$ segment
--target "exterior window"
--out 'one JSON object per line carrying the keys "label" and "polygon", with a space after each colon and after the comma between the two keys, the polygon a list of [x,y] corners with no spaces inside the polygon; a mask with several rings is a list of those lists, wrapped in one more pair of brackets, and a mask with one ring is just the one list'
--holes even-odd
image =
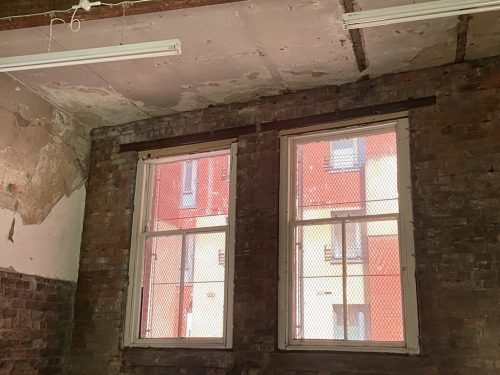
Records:
{"label": "exterior window", "polygon": [[[369,323],[371,319],[369,313],[370,309],[370,305],[358,305],[352,304],[349,309],[349,313],[347,317],[347,328],[348,336],[358,340],[369,340],[371,336],[371,332]],[[343,305],[333,305],[334,325],[334,335],[336,340],[343,340],[344,334],[344,326]]]}
{"label": "exterior window", "polygon": [[[418,353],[418,342],[414,266],[413,231],[411,220],[408,129],[406,119],[395,122],[371,125],[348,130],[334,130],[283,137],[281,145],[282,159],[282,190],[280,254],[280,310],[279,343],[281,349],[376,351]],[[331,158],[336,173],[324,168],[324,160]],[[358,155],[341,159],[342,155]]]}
{"label": "exterior window", "polygon": [[[234,214],[234,153],[228,148],[222,150],[173,156],[148,158],[139,162],[132,247],[125,344],[131,346],[192,347],[226,348],[231,346],[232,281],[227,279],[233,272]],[[224,171],[231,171],[226,179],[219,178]],[[221,268],[220,259],[221,248],[223,249],[224,261]]]}
{"label": "exterior window", "polygon": [[330,142],[330,153],[327,166],[331,172],[356,171],[363,167],[364,163],[364,143],[362,138],[343,138],[345,139],[334,140]]}
{"label": "exterior window", "polygon": [[[346,243],[351,244],[346,250],[346,261],[349,263],[363,261],[366,251],[366,241],[363,240],[366,238],[366,223],[361,222],[359,223],[354,223],[351,225],[346,227],[346,234],[345,232]],[[331,246],[325,247],[331,249],[331,263],[342,262],[343,257],[342,254],[342,228],[338,226],[333,226],[332,233]],[[332,217],[344,217],[348,215],[346,212],[332,212]]]}
{"label": "exterior window", "polygon": [[198,169],[197,160],[187,160],[182,163],[182,183],[181,206],[183,208],[195,208],[197,203],[197,171]]}

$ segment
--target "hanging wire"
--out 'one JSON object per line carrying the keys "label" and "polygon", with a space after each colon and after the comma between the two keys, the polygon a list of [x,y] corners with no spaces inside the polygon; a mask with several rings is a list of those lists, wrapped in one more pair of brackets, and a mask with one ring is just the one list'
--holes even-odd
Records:
{"label": "hanging wire", "polygon": [[63,19],[55,17],[56,18],[52,18],[50,22],[49,35],[48,52],[51,52],[52,37],[53,31],[53,23],[57,21],[59,21],[65,24],[66,23]]}
{"label": "hanging wire", "polygon": [[[22,18],[36,16],[48,16],[52,17],[52,15],[59,13],[68,13],[73,12],[73,17],[76,12],[79,8],[75,10],[73,7],[68,9],[62,10],[53,10],[42,12],[28,14],[0,17],[0,20],[10,20],[18,18]],[[117,3],[107,3],[101,2],[101,6],[111,7],[122,6],[124,5],[129,6],[137,3],[152,2],[160,0],[127,0],[129,1],[124,1]]]}

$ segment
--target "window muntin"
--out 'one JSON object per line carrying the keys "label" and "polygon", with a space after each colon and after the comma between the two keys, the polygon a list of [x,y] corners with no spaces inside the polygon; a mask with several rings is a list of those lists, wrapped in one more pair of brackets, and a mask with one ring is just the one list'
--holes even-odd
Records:
{"label": "window muntin", "polygon": [[[400,206],[409,207],[400,201],[401,182],[409,183],[409,179],[401,178],[398,168],[408,157],[399,158],[405,147],[400,143],[409,141],[398,134],[397,127],[393,123],[349,131],[331,131],[285,138],[282,145],[289,175],[284,182],[288,198],[288,208],[282,214],[282,225],[286,232],[282,237],[283,263],[281,280],[289,280],[279,289],[287,295],[281,300],[285,315],[280,330],[280,347],[287,348],[358,350],[417,352],[417,342],[414,280],[407,272],[408,255],[413,249],[407,240],[408,230],[403,234],[399,231],[409,227],[408,212],[400,213]],[[333,174],[323,167],[325,158],[330,155],[332,144],[339,139],[346,144],[363,144],[363,163],[359,169],[346,168]],[[403,195],[406,201],[409,188]]]}
{"label": "window muntin", "polygon": [[[229,149],[217,151],[144,160],[137,177],[143,179],[142,192],[137,193],[136,201],[142,201],[141,215],[136,215],[137,232],[134,237],[137,249],[133,268],[142,270],[134,275],[134,284],[129,298],[128,327],[125,344],[142,346],[205,347],[230,347],[228,324],[231,313],[230,299],[232,291],[228,278],[232,273],[232,262],[224,262],[223,266],[219,265],[221,249],[231,257],[234,232],[230,228],[232,221],[230,215],[234,194],[233,174],[235,161]],[[196,194],[196,205],[187,208],[183,197],[187,192]]]}

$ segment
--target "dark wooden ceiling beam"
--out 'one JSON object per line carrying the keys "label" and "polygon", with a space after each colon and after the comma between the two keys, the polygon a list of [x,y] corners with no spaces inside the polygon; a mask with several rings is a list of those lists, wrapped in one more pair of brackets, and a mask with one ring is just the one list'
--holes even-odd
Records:
{"label": "dark wooden ceiling beam", "polygon": [[[42,1],[21,2],[14,0],[0,2],[0,31],[48,25],[50,23],[51,15],[41,15],[29,16],[32,14],[48,12],[55,10],[65,10],[69,9],[74,5],[78,4],[79,0],[64,0]],[[123,16],[124,10],[126,15],[133,15],[190,8],[205,6],[237,2],[245,0],[153,0],[153,1],[130,4],[113,6],[112,7],[104,6],[94,8],[90,11],[78,10],[78,19],[83,20],[93,20]],[[71,11],[55,13],[53,16],[63,19],[68,23],[71,18]],[[106,2],[115,4],[120,2],[120,0],[106,0]]]}
{"label": "dark wooden ceiling beam", "polygon": [[[366,57],[363,34],[361,29],[350,29],[349,33],[352,44],[357,67],[360,73],[367,69],[368,65],[368,61]],[[355,0],[340,0],[341,4],[344,10],[344,12],[349,13],[359,10],[359,6],[357,4]]]}
{"label": "dark wooden ceiling beam", "polygon": [[455,63],[462,63],[465,59],[467,43],[467,38],[469,23],[472,17],[471,15],[462,15],[458,17],[457,30],[457,37],[456,54]]}

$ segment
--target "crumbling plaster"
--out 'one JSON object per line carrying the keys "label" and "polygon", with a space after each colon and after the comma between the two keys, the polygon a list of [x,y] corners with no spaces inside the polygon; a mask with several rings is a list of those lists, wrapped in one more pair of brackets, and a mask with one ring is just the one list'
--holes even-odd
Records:
{"label": "crumbling plaster", "polygon": [[[112,125],[218,105],[250,101],[259,97],[329,85],[339,85],[364,78],[452,63],[456,60],[458,17],[450,17],[364,29],[360,31],[363,42],[361,51],[367,66],[359,72],[349,33],[341,26],[342,1],[320,0],[248,0],[234,3],[130,16],[121,17],[82,22],[81,29],[75,34],[66,25],[54,24],[52,50],[59,51],[177,38],[182,42],[183,55],[81,66],[18,72],[12,73],[18,80],[83,123],[93,127]],[[464,56],[465,60],[500,55],[499,26],[500,11],[472,15],[469,24]],[[9,56],[47,52],[49,30],[48,26],[0,32],[0,56]],[[423,0],[345,0],[354,3],[355,9],[371,9],[427,1]]]}
{"label": "crumbling plaster", "polygon": [[0,74],[0,160],[0,268],[13,268],[19,272],[54,278],[76,280],[80,239],[81,235],[85,194],[85,182],[88,164],[89,140],[89,130],[83,125],[74,121],[66,114],[35,94],[28,88],[7,74]]}

